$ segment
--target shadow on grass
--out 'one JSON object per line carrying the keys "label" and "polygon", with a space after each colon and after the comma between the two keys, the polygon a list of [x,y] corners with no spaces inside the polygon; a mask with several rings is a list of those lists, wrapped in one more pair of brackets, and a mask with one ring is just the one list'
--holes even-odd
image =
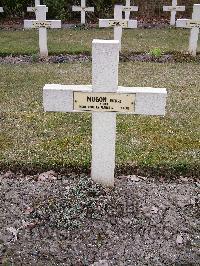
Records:
{"label": "shadow on grass", "polygon": [[[152,166],[138,165],[124,164],[116,166],[115,173],[116,176],[125,175],[138,175],[148,177],[157,177],[155,178],[161,177],[167,179],[167,180],[179,178],[181,176],[188,177],[199,178],[200,174],[200,164],[189,164],[186,162],[184,163],[180,163],[172,165],[164,165],[164,164]],[[17,161],[13,162],[6,163],[0,162],[0,171],[6,172],[7,171],[11,171],[15,173],[21,172],[25,175],[32,175],[46,171],[53,170],[62,174],[68,174],[72,173],[81,174],[83,173],[89,175],[91,170],[90,163],[86,163],[83,165],[66,165],[60,162],[55,163],[41,163],[37,164],[29,163],[21,163]]]}

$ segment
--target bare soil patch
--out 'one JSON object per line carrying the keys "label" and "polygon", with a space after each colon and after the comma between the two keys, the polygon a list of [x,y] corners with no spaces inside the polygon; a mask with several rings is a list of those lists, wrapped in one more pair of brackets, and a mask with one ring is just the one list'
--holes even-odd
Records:
{"label": "bare soil patch", "polygon": [[69,175],[61,175],[51,172],[30,176],[16,175],[10,172],[0,175],[0,261],[4,265],[200,265],[200,231],[199,214],[200,182],[191,178],[181,178],[177,181],[148,178],[137,176],[123,176],[116,178],[115,189],[107,189],[95,184],[85,175],[77,175],[73,173]]}
{"label": "bare soil patch", "polygon": [[[58,64],[63,63],[84,62],[88,62],[92,61],[92,56],[88,54],[79,54],[75,55],[71,54],[61,54],[59,55],[51,55],[46,58],[41,58],[37,55],[26,55],[12,56],[14,55],[0,57],[0,64],[21,64],[42,63],[54,63]],[[120,54],[120,61],[127,62],[154,62],[159,63],[192,62],[200,62],[200,55],[197,55],[197,57],[193,57],[188,54],[184,54],[178,53],[174,54],[167,53],[169,54],[163,54],[160,56],[154,56],[148,53],[141,53],[123,54],[124,53]]]}

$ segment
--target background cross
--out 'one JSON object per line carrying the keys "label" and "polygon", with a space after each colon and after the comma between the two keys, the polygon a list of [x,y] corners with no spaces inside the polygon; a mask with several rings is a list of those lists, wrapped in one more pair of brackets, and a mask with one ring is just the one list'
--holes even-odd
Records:
{"label": "background cross", "polygon": [[122,28],[137,28],[137,20],[126,20],[122,18],[123,5],[115,5],[114,10],[114,19],[100,19],[99,22],[99,27],[114,27],[114,40],[118,40],[120,44],[120,51],[121,49]]}
{"label": "background cross", "polygon": [[176,22],[176,12],[181,11],[185,11],[185,6],[177,6],[177,0],[172,0],[172,6],[163,6],[163,11],[171,12],[171,14],[170,25],[174,26]]}
{"label": "background cross", "polygon": [[197,50],[198,40],[199,36],[200,22],[200,4],[195,4],[193,8],[193,10],[192,19],[178,19],[176,25],[178,27],[188,28],[191,29],[190,33],[189,48],[189,52],[192,56],[196,56]]}
{"label": "background cross", "polygon": [[130,2],[132,2],[130,0],[126,0],[126,6],[123,6],[123,12],[125,12],[125,19],[128,20],[130,19],[130,13],[136,11],[137,13],[138,9],[138,6],[133,6],[135,5],[131,6]]}
{"label": "background cross", "polygon": [[86,0],[81,0],[81,6],[72,6],[72,11],[77,12],[81,12],[81,24],[85,24],[85,18],[86,12],[94,12],[94,7],[86,7]]}

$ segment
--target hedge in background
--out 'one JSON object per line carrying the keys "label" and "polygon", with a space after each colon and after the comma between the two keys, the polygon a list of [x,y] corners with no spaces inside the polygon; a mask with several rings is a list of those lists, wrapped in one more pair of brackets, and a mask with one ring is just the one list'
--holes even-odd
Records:
{"label": "hedge in background", "polygon": [[[46,4],[49,8],[48,17],[70,21],[79,18],[80,14],[77,12],[72,12],[72,5],[80,5],[80,0],[44,0],[40,3]],[[165,17],[169,15],[168,12],[162,12],[163,5],[170,5],[173,0],[134,0],[135,5],[139,5],[139,11],[137,14],[138,17],[142,18]],[[26,13],[27,6],[34,5],[34,0],[0,0],[0,6],[3,6],[5,11],[3,17],[12,18],[23,18],[31,15]],[[100,17],[100,18],[113,17],[113,8],[114,4],[125,4],[125,0],[118,1],[116,0],[87,0],[87,6],[95,6],[95,13],[89,13],[90,19],[95,20]],[[186,15],[184,12],[184,17],[188,17],[191,16],[193,4],[200,4],[200,0],[179,0],[178,3],[180,5],[186,5]],[[180,17],[182,12],[178,12]]]}

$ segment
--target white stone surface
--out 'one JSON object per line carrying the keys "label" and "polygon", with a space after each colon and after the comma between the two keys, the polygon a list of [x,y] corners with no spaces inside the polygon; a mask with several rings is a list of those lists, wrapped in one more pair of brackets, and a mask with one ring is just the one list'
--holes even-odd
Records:
{"label": "white stone surface", "polygon": [[1,13],[4,12],[3,7],[0,7],[0,11]]}
{"label": "white stone surface", "polygon": [[61,28],[61,21],[59,20],[46,20],[46,6],[44,5],[38,5],[36,11],[36,20],[24,20],[24,28],[39,28],[39,40],[40,56],[42,57],[46,57],[48,56],[47,37],[47,28]]}
{"label": "white stone surface", "polygon": [[[137,28],[137,20],[126,20],[120,19],[122,20],[112,19],[99,19],[99,27],[119,27],[121,26],[123,28]],[[110,24],[114,22],[115,22],[120,25],[119,26],[113,25]]]}
{"label": "white stone surface", "polygon": [[135,5],[131,6],[131,2],[130,0],[126,0],[126,5],[124,6],[123,7],[122,11],[125,12],[125,19],[128,20],[130,19],[130,13],[133,12],[137,12],[138,10],[138,6],[133,6]]}
{"label": "white stone surface", "polygon": [[[91,175],[93,180],[107,186],[113,186],[114,182],[115,158],[115,150],[116,128],[116,113],[99,113],[97,112],[92,114],[92,168]],[[119,41],[110,41],[94,40],[92,47],[92,80],[93,92],[117,92],[118,86],[118,75],[119,53]]]}
{"label": "white stone surface", "polygon": [[43,89],[43,101],[44,111],[57,112],[74,112],[73,107],[73,91],[79,91],[92,92],[92,86],[90,85],[68,85],[50,84],[46,84]]}
{"label": "white stone surface", "polygon": [[163,6],[163,11],[171,12],[171,14],[170,25],[174,26],[176,23],[176,13],[180,11],[185,11],[185,6],[178,6],[177,4],[177,0],[172,0],[172,6]]}
{"label": "white stone surface", "polygon": [[[74,112],[74,105],[73,92],[76,91],[88,92],[121,93],[128,93],[136,95],[135,110],[132,114],[153,115],[165,115],[167,93],[166,89],[158,88],[122,87],[118,86],[118,74],[119,52],[119,41],[114,40],[110,41],[104,40],[93,40],[92,59],[92,85],[58,85],[60,84],[45,85],[43,92],[43,101],[44,111],[59,112]],[[115,155],[116,125],[116,113],[106,113],[92,112],[92,168],[91,173],[93,180],[105,186],[114,186]]]}
{"label": "white stone surface", "polygon": [[85,20],[86,22],[85,18],[86,12],[94,12],[94,7],[86,7],[86,0],[81,0],[81,6],[72,6],[72,11],[77,12],[81,12],[81,24],[85,24]]}
{"label": "white stone surface", "polygon": [[198,40],[199,36],[200,22],[200,4],[195,4],[193,8],[193,10],[192,19],[178,19],[176,23],[176,27],[180,27],[187,28],[191,29],[190,35],[189,46],[189,52],[192,56],[196,56],[197,50]]}
{"label": "white stone surface", "polygon": [[[167,93],[166,89],[161,88],[141,87],[124,87],[118,86],[117,93],[132,94],[136,94],[135,112],[130,112],[130,114],[145,115],[153,115],[164,116],[165,114],[166,101]],[[45,84],[43,91],[43,105],[45,111],[58,112],[77,112],[73,110],[73,91],[92,92],[92,85],[69,85],[49,84]]]}
{"label": "white stone surface", "polygon": [[[114,12],[114,19],[99,19],[99,27],[114,27],[114,40],[118,40],[120,45],[120,51],[121,49],[122,30],[122,28],[137,28],[137,20],[124,20],[122,17],[123,6],[121,5],[115,5]],[[114,22],[115,24],[112,23]]]}
{"label": "white stone surface", "polygon": [[[61,21],[59,20],[39,20],[41,21],[37,20],[25,20],[24,23],[24,28],[26,29],[33,28],[31,29],[38,28],[45,28],[50,29],[50,28],[52,29],[61,28]],[[45,26],[42,26],[43,25]]]}

